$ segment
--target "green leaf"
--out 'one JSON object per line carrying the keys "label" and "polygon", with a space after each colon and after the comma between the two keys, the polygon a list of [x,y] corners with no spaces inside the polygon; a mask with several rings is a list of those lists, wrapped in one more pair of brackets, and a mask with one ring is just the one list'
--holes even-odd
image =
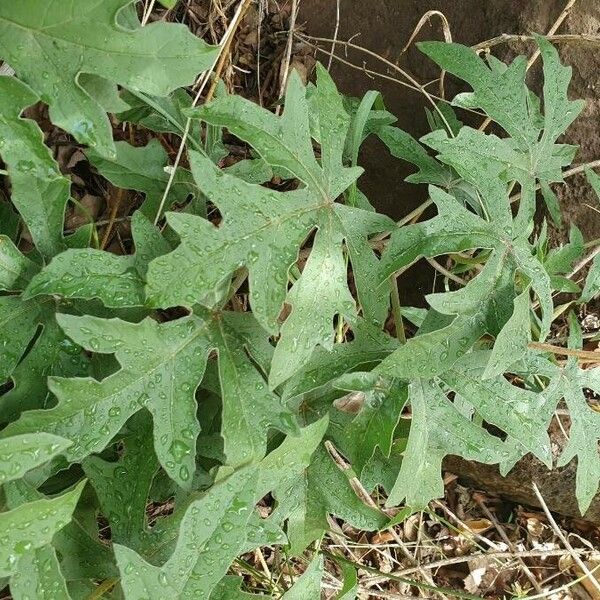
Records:
{"label": "green leaf", "polygon": [[[168,155],[158,140],[152,139],[145,147],[135,147],[123,141],[115,143],[116,153],[114,157],[108,158],[91,149],[86,152],[87,157],[100,173],[114,185],[120,188],[139,191],[145,194],[145,201],[138,210],[152,222],[155,218],[170,176],[165,169],[168,164]],[[163,209],[169,209],[176,204],[184,204],[188,196],[195,193],[195,187],[187,170],[179,168],[171,185],[168,199]]]}
{"label": "green leaf", "polygon": [[526,354],[531,337],[530,304],[530,291],[528,287],[524,292],[514,298],[513,304],[514,308],[513,313],[502,330],[498,334],[487,366],[483,375],[484,379],[488,379],[501,375],[509,370],[509,367],[519,360]]}
{"label": "green leaf", "polygon": [[[153,262],[148,274],[148,294],[151,305],[162,307],[177,305],[190,306],[241,266],[249,269],[250,298],[255,316],[271,333],[278,330],[278,318],[285,300],[288,270],[296,260],[300,246],[314,228],[318,228],[312,258],[289,298],[293,308],[290,323],[282,333],[281,349],[270,376],[271,387],[279,385],[307,360],[316,346],[330,348],[333,341],[333,314],[343,313],[350,318],[355,312],[348,288],[342,246],[345,240],[353,264],[376,266],[376,257],[366,241],[369,235],[390,228],[390,219],[334,203],[335,199],[356,179],[360,171],[343,167],[343,150],[349,122],[336,90],[326,71],[319,68],[316,96],[322,159],[320,163],[315,157],[309,133],[309,119],[305,91],[296,75],[290,78],[284,114],[280,118],[236,96],[223,97],[191,113],[214,125],[222,126],[251,144],[267,163],[284,170],[305,184],[300,189],[283,193],[242,182],[215,169],[210,160],[191,152],[192,172],[202,191],[221,211],[224,219],[218,228],[207,221],[186,215],[168,214],[168,220],[183,242],[174,252]],[[382,321],[387,308],[367,286],[375,282],[374,270],[357,280],[359,301]],[[318,256],[328,261],[330,277],[320,276],[313,290],[310,276],[316,267]],[[301,349],[290,363],[284,345]],[[296,323],[306,317],[320,321],[299,329]]]}
{"label": "green leaf", "polygon": [[[41,326],[41,330],[33,345],[11,372],[13,387],[0,397],[0,421],[7,422],[14,420],[24,411],[39,408],[45,408],[53,403],[47,382],[48,376],[56,375],[65,376],[83,376],[89,373],[89,359],[81,349],[68,338],[57,324],[53,308],[48,300],[42,299],[37,306],[41,309],[33,318],[32,325]],[[26,301],[21,306],[35,305],[35,301]]]}
{"label": "green leaf", "polygon": [[303,574],[296,580],[294,584],[282,597],[283,600],[303,600],[307,598],[318,598],[321,594],[321,582],[324,575],[324,567],[323,556],[318,554],[311,562]]}
{"label": "green leaf", "polygon": [[[55,547],[51,545],[46,545],[24,554],[19,560],[14,573],[10,579],[10,587],[11,597],[17,600],[27,600],[35,591],[35,597],[44,600],[52,600],[60,598],[70,599],[65,578],[61,570]],[[9,508],[13,509],[23,505],[27,502],[38,500],[45,497],[28,485],[21,482],[5,488]],[[62,533],[58,532],[54,538]]]}
{"label": "green leaf", "polygon": [[394,433],[402,411],[408,399],[406,384],[394,381],[390,382],[380,380],[374,388],[365,394],[364,403],[359,413],[348,426],[344,433],[344,437],[348,440],[348,449],[346,453],[353,467],[357,473],[361,474],[365,466],[372,457],[378,446],[385,458],[389,458],[393,443]]}
{"label": "green leaf", "polygon": [[[23,110],[39,100],[37,94],[15,77],[0,77],[0,153],[8,171],[12,188],[11,201],[23,218],[30,232],[37,249],[45,256],[53,256],[65,248],[62,235],[65,207],[69,198],[70,182],[61,175],[60,171],[49,150],[43,143],[43,133],[34,121],[20,117]],[[6,32],[2,24],[3,14],[9,7],[5,4],[0,10],[0,28],[2,40],[0,44],[0,55],[3,51],[3,46],[7,41]],[[23,57],[28,53],[18,52]]]}
{"label": "green leaf", "polygon": [[324,419],[304,429],[299,437],[289,437],[258,465],[246,467],[219,481],[206,493],[189,505],[179,526],[180,533],[177,544],[171,556],[162,567],[152,566],[129,548],[117,545],[115,549],[126,598],[138,598],[141,594],[149,598],[163,598],[166,591],[178,598],[196,598],[199,594],[208,596],[228,570],[229,565],[239,552],[243,552],[249,542],[254,546],[250,538],[254,504],[274,488],[297,480],[299,474],[309,463],[310,457],[327,427],[327,419]]}
{"label": "green leaf", "polygon": [[178,598],[196,598],[208,595],[226,573],[231,563],[244,546],[247,523],[253,513],[256,485],[256,468],[248,468],[237,472],[212,487],[201,499],[194,502],[189,506],[181,523],[177,545],[170,559],[161,567],[154,566],[146,562],[132,550],[122,545],[115,545],[115,552],[121,575],[121,584],[127,600],[141,597],[159,600],[168,595]]}
{"label": "green leaf", "polygon": [[60,569],[60,565],[54,548],[47,546],[25,554],[18,562],[18,571],[10,578],[10,592],[13,600],[28,600],[34,593],[36,600],[54,600],[58,599],[71,600],[65,579]]}
{"label": "green leaf", "polygon": [[40,433],[20,435],[7,438],[0,440],[0,485],[22,477],[30,470],[48,461],[58,455],[71,444],[68,440],[46,433]]}
{"label": "green leaf", "polygon": [[38,319],[40,315],[40,305],[34,300],[23,302],[18,296],[1,296],[0,301],[0,347],[2,351],[0,365],[0,381],[5,381],[10,376],[25,352],[38,327]]}
{"label": "green leaf", "polygon": [[412,412],[412,421],[408,443],[398,479],[387,500],[388,507],[398,505],[404,500],[411,507],[425,507],[430,500],[443,496],[444,490],[441,472],[443,457],[449,454],[455,454],[470,460],[493,464],[501,461],[505,453],[501,440],[492,436],[482,428],[474,424],[463,416],[446,397],[436,382],[416,379],[409,384],[409,395]]}
{"label": "green leaf", "polygon": [[113,543],[127,544],[130,548],[139,549],[150,537],[146,522],[146,508],[151,485],[159,467],[159,463],[154,453],[152,435],[152,423],[147,412],[141,411],[131,417],[126,426],[126,434],[123,439],[124,448],[117,462],[109,462],[96,457],[89,457],[83,460],[83,469],[89,481],[94,488],[99,499],[102,512],[109,520],[111,527],[111,539]]}
{"label": "green leaf", "polygon": [[451,172],[432,157],[427,152],[420,143],[409,134],[398,128],[390,126],[381,128],[378,132],[378,135],[394,157],[399,158],[412,164],[419,168],[418,172],[407,177],[406,181],[414,184],[423,183],[446,187],[450,184],[452,177]]}
{"label": "green leaf", "polygon": [[[567,444],[558,461],[558,466],[564,466],[577,456],[576,494],[581,514],[585,514],[597,492],[600,481],[600,456],[597,448],[600,437],[600,414],[589,405],[584,390],[591,390],[596,394],[600,392],[600,377],[596,369],[580,369],[576,357],[569,357],[566,367],[560,372],[559,389],[563,396],[569,410],[571,425]],[[569,349],[580,349],[582,345],[581,329],[575,316],[570,312],[569,319],[570,330]]]}
{"label": "green leaf", "polygon": [[579,300],[580,303],[588,303],[600,293],[600,254],[597,254],[594,258],[589,270],[587,276],[584,288]]}
{"label": "green leaf", "polygon": [[78,317],[60,314],[59,322],[69,337],[88,350],[105,354],[114,353],[122,369],[100,381],[89,378],[72,379],[50,378],[50,388],[59,400],[58,406],[48,410],[29,411],[3,431],[1,435],[41,430],[56,433],[74,442],[65,454],[70,461],[77,461],[104,448],[132,415],[144,407],[154,416],[154,446],[161,465],[172,479],[184,488],[189,488],[195,468],[195,444],[200,429],[196,416],[196,402],[194,394],[203,376],[208,356],[212,349],[217,349],[223,398],[222,433],[225,440],[225,451],[232,465],[244,463],[254,456],[263,457],[266,447],[266,431],[271,426],[287,431],[296,431],[295,421],[289,412],[268,389],[261,375],[249,360],[244,350],[244,342],[229,325],[226,313],[215,315],[200,309],[198,314],[162,324],[147,318],[139,324],[113,319],[107,320],[88,316]]}
{"label": "green leaf", "polygon": [[147,267],[151,260],[169,249],[168,244],[144,214],[137,211],[132,220],[132,232],[136,247],[135,255],[119,256],[106,251],[91,249],[69,249],[57,256],[38,274],[34,277],[24,292],[24,298],[31,298],[41,295],[57,295],[67,298],[92,299],[99,298],[105,306],[116,308],[143,306],[145,301],[144,286]]}
{"label": "green leaf", "polygon": [[485,332],[493,332],[498,326],[502,327],[508,317],[503,314],[507,301],[511,301],[514,295],[514,285],[511,272],[506,267],[504,255],[495,255],[488,262],[481,273],[463,288],[457,291],[431,295],[427,297],[429,303],[438,313],[455,317],[449,324],[433,331],[417,335],[401,346],[378,366],[376,371],[386,377],[397,377],[407,380],[414,378],[429,378],[444,372],[452,366],[456,360],[466,353]]}
{"label": "green leaf", "polygon": [[378,328],[359,318],[353,326],[354,340],[341,344],[336,344],[331,351],[320,348],[315,351],[307,364],[282,387],[282,397],[288,400],[300,395],[306,395],[312,392],[318,394],[324,388],[331,387],[333,382],[339,377],[346,373],[364,370],[374,367],[398,347],[398,341],[384,333]]}
{"label": "green leaf", "polygon": [[288,519],[288,536],[293,554],[299,554],[312,542],[320,538],[329,529],[327,515],[331,514],[342,519],[356,528],[371,531],[381,528],[387,520],[386,516],[363,503],[353,490],[346,475],[335,464],[324,448],[320,447],[315,453],[311,463],[302,476],[274,490],[273,494],[278,502],[278,507],[273,514],[274,518],[281,520]]}
{"label": "green leaf", "polygon": [[269,380],[270,385],[275,388],[306,363],[317,345],[321,346],[327,350],[331,350],[334,342],[333,320],[338,315],[351,320],[355,311],[354,300],[346,285],[347,269],[341,247],[342,237],[332,227],[320,229],[315,239],[312,250],[301,277],[291,289],[286,300],[292,307],[292,312],[281,328],[281,337],[275,349]]}
{"label": "green leaf", "polygon": [[103,107],[80,82],[80,73],[91,74],[108,80],[114,88],[118,84],[155,95],[166,95],[174,89],[191,84],[198,73],[208,68],[213,62],[216,51],[194,36],[182,25],[159,22],[141,28],[134,13],[127,11],[128,23],[123,22],[123,8],[131,4],[130,0],[111,0],[104,2],[88,0],[74,4],[53,3],[40,12],[38,0],[26,0],[18,3],[4,4],[0,9],[0,54],[24,81],[28,83],[50,107],[51,121],[74,135],[79,142],[92,146],[99,152],[106,155],[115,154],[111,128]]}
{"label": "green leaf", "polygon": [[[59,315],[59,324],[72,339],[90,351],[114,354],[123,368],[100,382],[90,378],[71,379],[53,378],[49,381],[50,389],[59,399],[57,406],[48,410],[28,411],[1,433],[44,430],[72,440],[73,444],[65,454],[70,461],[78,461],[92,453],[102,450],[121,428],[130,416],[146,406],[154,416],[154,436],[157,455],[168,474],[183,487],[189,487],[191,476],[195,468],[194,455],[195,441],[199,430],[194,392],[204,372],[208,344],[204,336],[207,323],[194,319],[183,319],[161,325],[149,319],[137,324],[129,323],[116,319],[106,320],[88,316],[79,317]],[[192,362],[196,355],[200,360]]]}
{"label": "green leaf", "polygon": [[0,290],[7,291],[17,291],[23,289],[37,272],[39,268],[36,264],[23,255],[7,236],[0,235]]}
{"label": "green leaf", "polygon": [[214,588],[210,596],[210,600],[255,600],[258,596],[241,590],[241,586],[243,583],[243,578],[235,576],[225,576]]}
{"label": "green leaf", "polygon": [[494,379],[482,379],[482,369],[479,359],[489,365],[489,357],[484,353],[472,353],[456,363],[453,369],[443,374],[442,379],[446,385],[472,406],[485,421],[494,425],[509,435],[525,451],[531,452],[550,468],[553,460],[547,431],[555,406],[555,398],[550,392],[538,393],[512,385],[502,375]]}
{"label": "green leaf", "polygon": [[0,578],[16,573],[20,563],[20,559],[28,553],[50,544],[55,533],[64,527],[70,519],[84,486],[83,482],[71,491],[51,499],[42,499],[19,506],[12,510],[0,513]]}
{"label": "green leaf", "polygon": [[338,565],[343,575],[343,586],[336,598],[336,600],[356,600],[359,585],[358,580],[358,576],[356,568],[350,564],[340,562]]}
{"label": "green leaf", "polygon": [[535,179],[547,184],[556,181],[562,181],[561,167],[568,165],[574,156],[574,148],[555,143],[582,110],[584,105],[583,101],[568,101],[567,91],[572,69],[561,66],[557,50],[544,38],[536,36],[544,64],[544,118],[531,108],[530,93],[525,84],[526,60],[520,56],[507,68],[494,68],[493,64],[488,65],[471,49],[461,45],[430,42],[420,43],[419,48],[443,68],[471,85],[473,92],[459,94],[453,101],[454,105],[482,109],[510,135],[510,139],[501,139],[467,127],[462,128],[456,138],[448,139],[443,131],[437,131],[425,137],[424,142],[441,151],[440,160],[455,167],[461,176],[481,189],[487,213],[497,219],[503,226],[511,221],[507,204],[499,201],[498,179],[519,181],[522,189],[519,210],[516,220],[516,230],[530,231],[535,210]]}

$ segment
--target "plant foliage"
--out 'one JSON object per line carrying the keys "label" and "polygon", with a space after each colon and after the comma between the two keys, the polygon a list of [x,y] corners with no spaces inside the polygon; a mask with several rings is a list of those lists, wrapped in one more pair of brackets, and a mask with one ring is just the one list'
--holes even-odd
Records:
{"label": "plant foliage", "polygon": [[[570,69],[561,65],[554,47],[539,36],[545,84],[540,98],[525,85],[526,60],[521,57],[507,65],[457,44],[422,43],[422,52],[472,89],[455,97],[451,105],[491,118],[496,134],[462,125],[448,105],[431,115],[433,131],[418,141],[398,128],[375,91],[356,101],[342,97],[325,68],[318,66],[315,84],[304,85],[292,71],[280,116],[220,88],[216,99],[194,108],[185,87],[213,63],[217,52],[181,26],[158,22],[142,28],[130,0],[68,2],[23,0],[0,5],[0,55],[17,73],[0,79],[0,152],[11,194],[0,212],[0,489],[0,577],[15,598],[87,598],[100,585],[110,599],[251,598],[229,566],[241,555],[263,545],[280,545],[297,555],[326,533],[330,516],[371,532],[390,524],[386,507],[365,503],[356,486],[387,491],[387,507],[419,508],[443,494],[442,461],[449,454],[499,466],[504,474],[528,452],[552,466],[548,426],[558,403],[564,401],[571,415],[570,437],[559,464],[578,458],[577,496],[584,514],[600,482],[600,416],[589,406],[585,390],[600,392],[599,375],[571,358],[564,365],[529,344],[546,340],[556,315],[553,297],[561,291],[587,303],[600,291],[600,261],[595,260],[582,293],[566,276],[584,248],[580,233],[573,229],[570,244],[549,250],[544,230],[534,232],[538,188],[555,221],[561,216],[551,184],[560,183],[577,150],[558,141],[583,107],[567,98]],[[120,255],[98,248],[94,222],[65,234],[71,182],[61,172],[38,124],[22,112],[39,101],[49,106],[49,119],[85,145],[88,162],[115,186],[145,195],[131,219],[132,251]],[[365,138],[378,135],[392,155],[417,167],[409,181],[428,188],[435,215],[403,226],[376,212],[361,190],[359,151]],[[396,295],[396,278],[422,258],[436,258],[460,276],[426,297],[428,309],[404,308]],[[157,137],[142,146],[114,140],[108,114],[132,125],[180,137],[189,117],[188,170],[179,167],[170,178],[169,156]],[[284,599],[317,597],[323,572],[323,559],[317,555]],[[251,157],[225,169],[220,165],[232,135],[249,147]],[[578,322],[571,314],[569,348],[580,349],[582,342]],[[356,594],[356,573],[345,568],[344,600]],[[266,519],[255,508],[267,496],[273,510]],[[168,507],[168,514],[150,522],[150,507]],[[110,525],[110,537],[99,534],[99,517]],[[590,182],[600,191],[599,176],[589,171]],[[340,469],[340,455],[352,468]]]}

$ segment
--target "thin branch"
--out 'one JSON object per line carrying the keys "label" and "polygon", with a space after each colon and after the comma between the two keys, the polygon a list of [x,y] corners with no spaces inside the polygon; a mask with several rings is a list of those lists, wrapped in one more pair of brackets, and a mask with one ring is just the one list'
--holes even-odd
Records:
{"label": "thin branch", "polygon": [[336,23],[334,31],[333,39],[330,56],[328,61],[327,70],[330,71],[334,55],[337,39],[339,31],[340,21],[340,0],[336,0]]}
{"label": "thin branch", "polygon": [[[535,41],[535,36],[523,34],[502,34],[498,36],[471,46],[472,50],[479,51],[487,50],[499,45],[514,42],[531,42]],[[586,43],[594,45],[600,45],[600,36],[592,34],[559,34],[555,35],[550,35],[542,36],[547,40],[554,43]]]}

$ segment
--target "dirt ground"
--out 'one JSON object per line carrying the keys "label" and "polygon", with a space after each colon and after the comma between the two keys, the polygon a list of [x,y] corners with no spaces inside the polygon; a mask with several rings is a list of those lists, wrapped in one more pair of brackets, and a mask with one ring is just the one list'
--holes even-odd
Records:
{"label": "dirt ground", "polygon": [[[402,50],[422,15],[431,10],[442,11],[448,20],[453,40],[468,45],[479,43],[503,33],[547,33],[565,6],[567,0],[497,0],[493,3],[481,0],[339,0],[340,15],[338,39],[352,41],[396,62],[423,84],[439,75],[428,60],[413,46],[402,54]],[[560,50],[563,60],[573,67],[572,96],[586,100],[586,110],[568,132],[567,141],[582,146],[575,162],[587,162],[600,157],[600,139],[594,134],[600,122],[600,50],[594,45],[580,44],[561,44]],[[367,171],[362,181],[363,188],[377,208],[398,219],[424,200],[426,189],[418,187],[403,182],[411,168],[389,157],[377,142],[372,142],[365,150],[362,162]],[[423,98],[419,93],[385,80],[373,80],[360,71],[334,61],[333,74],[343,92],[358,96],[370,89],[378,89],[383,93],[388,109],[398,117],[398,125],[418,137],[427,132]],[[560,193],[565,219],[581,228],[586,239],[600,238],[600,216],[585,204],[596,206],[597,202],[582,176],[571,178],[569,189]],[[336,24],[336,0],[301,0],[300,5],[300,20],[310,35],[329,38],[333,37]],[[578,0],[558,32],[596,34],[600,31],[600,0]],[[495,46],[494,53],[503,59],[523,52],[532,54],[532,44],[514,43]],[[443,39],[441,20],[434,16],[415,39]],[[350,52],[346,59],[359,66],[363,65],[365,56]],[[530,72],[531,83],[540,86],[539,67]],[[321,55],[320,59],[326,61],[328,57]],[[366,66],[377,64],[371,60]],[[337,52],[344,55],[341,46]]]}

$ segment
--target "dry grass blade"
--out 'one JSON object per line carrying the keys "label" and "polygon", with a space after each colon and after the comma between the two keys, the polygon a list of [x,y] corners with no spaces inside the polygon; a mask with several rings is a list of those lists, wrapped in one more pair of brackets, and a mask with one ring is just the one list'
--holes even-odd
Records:
{"label": "dry grass blade", "polygon": [[600,584],[593,573],[589,569],[574,550],[566,537],[558,526],[536,484],[533,481],[532,486],[537,498],[540,503],[549,522],[554,532],[561,541],[575,562],[587,577],[596,590],[600,593]]}
{"label": "dry grass blade", "polygon": [[[244,15],[252,0],[241,0],[235,14],[220,43],[220,50],[210,69],[202,74],[198,79],[199,87],[191,106],[195,106],[199,100],[210,78],[210,73],[213,72],[218,64],[223,65],[222,56],[226,54],[236,31]],[[174,164],[170,172],[169,178],[162,197],[153,223],[156,225],[160,219],[168,195],[172,187],[177,169],[181,160],[190,129],[192,119],[188,118],[182,136]],[[220,73],[215,72],[215,81],[218,77]]]}

